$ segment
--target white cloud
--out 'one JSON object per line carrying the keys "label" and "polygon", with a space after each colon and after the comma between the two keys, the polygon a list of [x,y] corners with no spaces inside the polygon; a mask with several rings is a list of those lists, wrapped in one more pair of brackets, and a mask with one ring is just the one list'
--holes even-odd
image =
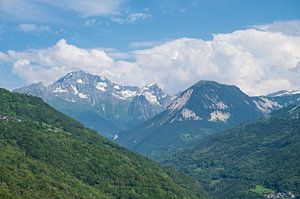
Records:
{"label": "white cloud", "polygon": [[[164,84],[168,90],[172,90],[172,87],[183,89],[190,85],[191,83],[201,79],[208,79],[230,84],[236,84],[249,94],[262,94],[279,89],[291,89],[295,87],[300,87],[300,73],[294,71],[300,61],[300,37],[288,36],[282,34],[248,29],[226,34],[218,34],[210,41],[206,41],[199,39],[178,39],[153,48],[135,52],[137,63],[145,69],[151,70],[154,78]],[[273,84],[268,83],[273,81]]]}
{"label": "white cloud", "polygon": [[92,26],[98,23],[96,19],[88,19],[87,21],[86,19],[85,25],[88,26]]}
{"label": "white cloud", "polygon": [[116,15],[120,13],[121,6],[125,0],[67,0],[26,0],[28,1],[20,0],[0,0],[0,18],[11,21],[28,22],[52,22],[65,21],[66,19],[58,11],[57,13],[58,8],[64,12],[69,11],[74,12],[74,13],[83,17],[102,16],[109,16]]}
{"label": "white cloud", "polygon": [[296,20],[293,20],[289,21],[276,21],[272,23],[268,24],[260,25],[256,26],[252,26],[255,28],[259,30],[267,31],[272,32],[279,32],[283,33],[287,35],[299,36],[300,34],[300,21]]}
{"label": "white cloud", "polygon": [[132,48],[137,49],[141,49],[148,48],[160,45],[165,42],[159,41],[139,41],[137,42],[133,42],[129,45],[131,49]]}
{"label": "white cloud", "polygon": [[24,79],[30,82],[44,81],[46,83],[51,83],[68,72],[78,70],[83,70],[92,73],[106,76],[114,81],[125,84],[138,85],[142,86],[143,84],[156,82],[165,87],[171,94],[187,88],[200,79],[213,80],[223,83],[236,85],[249,94],[254,95],[264,94],[282,89],[300,89],[300,36],[290,35],[279,32],[272,32],[263,30],[251,29],[245,29],[226,34],[215,34],[212,40],[207,40],[184,38],[178,39],[146,49],[123,53],[98,49],[82,49],[72,45],[68,44],[65,40],[61,40],[55,45],[46,49],[37,49],[21,52],[10,51],[1,56],[13,63],[13,71]]}
{"label": "white cloud", "polygon": [[29,23],[21,23],[23,24],[19,24],[18,27],[20,31],[27,32],[51,32],[51,28],[50,30],[49,26],[40,25]]}
{"label": "white cloud", "polygon": [[71,71],[83,69],[89,72],[93,73],[100,74],[102,70],[110,67],[113,63],[113,59],[107,55],[104,51],[100,50],[92,49],[81,49],[67,43],[63,38],[53,46],[49,48],[45,49],[39,49],[22,52],[8,51],[7,56],[14,60],[13,69],[14,72],[29,82],[35,82],[42,81],[47,84],[52,82],[62,76]]}
{"label": "white cloud", "polygon": [[5,53],[1,52],[0,53],[0,61],[6,61],[7,59],[7,55]]}
{"label": "white cloud", "polygon": [[127,21],[132,23],[133,22],[137,21],[138,20],[142,20],[146,19],[151,18],[151,15],[150,14],[144,13],[138,12],[140,13],[132,13],[128,15],[127,20]]}
{"label": "white cloud", "polygon": [[136,22],[141,20],[145,20],[151,18],[152,16],[151,14],[139,12],[137,13],[132,13],[125,17],[118,17],[112,18],[112,21],[120,24],[128,24]]}
{"label": "white cloud", "polygon": [[96,16],[101,16],[117,14],[119,11],[120,7],[124,1],[125,0],[78,0],[74,1],[66,0],[53,0],[49,1],[43,0],[43,2],[59,7],[66,8],[72,10],[81,14],[81,15],[85,17]]}
{"label": "white cloud", "polygon": [[37,22],[53,20],[57,20],[57,17],[51,13],[41,4],[37,1],[30,0],[26,1],[22,0],[1,0],[0,3],[0,18],[10,21],[22,21],[22,22],[26,21]]}

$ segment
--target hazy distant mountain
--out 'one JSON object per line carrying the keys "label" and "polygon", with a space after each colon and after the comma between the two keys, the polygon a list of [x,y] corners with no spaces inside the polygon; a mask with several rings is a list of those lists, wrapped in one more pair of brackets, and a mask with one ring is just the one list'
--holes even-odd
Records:
{"label": "hazy distant mountain", "polygon": [[159,157],[163,154],[186,147],[193,142],[240,123],[253,119],[262,115],[281,108],[284,106],[279,98],[260,97],[251,97],[242,92],[238,87],[220,84],[212,81],[200,81],[180,94],[168,107],[167,109],[155,117],[132,129],[120,133],[117,142],[131,149],[145,154],[153,158]]}
{"label": "hazy distant mountain", "polygon": [[296,102],[300,101],[300,92],[299,90],[295,90],[293,91],[280,91],[267,95],[268,98],[279,103],[279,104],[283,106],[287,106],[295,103]]}
{"label": "hazy distant mountain", "polygon": [[59,110],[80,121],[87,126],[100,132],[104,135],[111,138],[119,131],[122,130],[127,129],[147,120],[164,110],[171,101],[171,97],[163,92],[158,86],[157,84],[148,85],[141,89],[135,86],[125,86],[112,82],[107,78],[94,75],[81,71],[71,72],[46,88],[40,83],[31,85],[15,90],[15,92],[28,94],[40,97]]}
{"label": "hazy distant mountain", "polygon": [[273,93],[271,93],[266,96],[271,97],[277,97],[288,96],[300,94],[300,90],[289,91],[285,90],[281,90]]}

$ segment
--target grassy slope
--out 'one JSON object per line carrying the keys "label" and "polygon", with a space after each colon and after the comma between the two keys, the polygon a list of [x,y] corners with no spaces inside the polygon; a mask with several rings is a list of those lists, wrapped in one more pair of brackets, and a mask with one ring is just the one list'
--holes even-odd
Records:
{"label": "grassy slope", "polygon": [[147,159],[133,153],[110,142],[91,130],[85,128],[77,122],[58,112],[37,98],[13,93],[0,89],[0,115],[5,115],[23,120],[17,123],[14,119],[8,122],[0,122],[0,198],[184,198],[207,198],[206,194],[200,186],[195,181],[172,170],[166,169]]}

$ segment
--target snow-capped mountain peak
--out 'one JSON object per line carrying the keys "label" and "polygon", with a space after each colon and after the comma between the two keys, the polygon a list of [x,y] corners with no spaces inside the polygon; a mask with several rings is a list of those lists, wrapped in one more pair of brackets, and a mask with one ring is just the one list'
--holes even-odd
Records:
{"label": "snow-capped mountain peak", "polygon": [[[41,97],[50,104],[58,109],[71,115],[89,126],[91,125],[90,120],[86,118],[88,115],[92,117],[101,118],[105,125],[99,127],[99,131],[103,132],[107,131],[107,126],[114,131],[130,127],[146,120],[154,116],[164,110],[171,101],[171,97],[164,92],[162,90],[157,84],[149,84],[141,88],[134,86],[123,85],[110,81],[108,78],[87,73],[83,71],[75,71],[67,74],[49,86],[46,87],[41,84],[35,84],[15,90],[17,92],[26,93]],[[98,123],[92,123],[92,129],[99,125]]]}
{"label": "snow-capped mountain peak", "polygon": [[151,83],[146,85],[141,89],[144,90],[153,90],[159,88],[159,87],[157,83]]}
{"label": "snow-capped mountain peak", "polygon": [[190,98],[193,92],[193,89],[190,89],[184,92],[177,98],[172,102],[168,108],[168,109],[173,110],[173,111],[178,110],[184,107]]}
{"label": "snow-capped mountain peak", "polygon": [[[53,84],[49,86],[49,90],[54,93],[58,96],[62,96],[65,98],[72,99],[76,98],[80,100],[90,101],[91,103],[95,101],[99,96],[109,98],[117,98],[120,100],[132,101],[136,97],[142,95],[146,98],[149,103],[154,105],[158,105],[162,107],[166,107],[171,101],[171,97],[162,91],[162,89],[155,83],[149,84],[141,88],[134,86],[125,86],[112,82],[108,79],[104,77],[99,76],[90,74],[83,71],[78,71],[69,73],[65,76],[60,79]],[[72,97],[69,95],[73,95]]]}
{"label": "snow-capped mountain peak", "polygon": [[171,103],[171,97],[165,93],[163,91],[156,83],[152,83],[145,86],[141,89],[140,95],[144,95],[145,97],[150,103],[159,105],[163,107],[165,107]]}
{"label": "snow-capped mountain peak", "polygon": [[282,90],[272,93],[268,94],[267,97],[275,97],[288,96],[298,94],[300,94],[300,90],[286,91],[288,90]]}

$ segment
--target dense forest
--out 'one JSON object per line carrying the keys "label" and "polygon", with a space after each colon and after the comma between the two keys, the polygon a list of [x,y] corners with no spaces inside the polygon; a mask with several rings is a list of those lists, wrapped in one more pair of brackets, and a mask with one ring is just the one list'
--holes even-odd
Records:
{"label": "dense forest", "polygon": [[20,94],[11,93],[0,88],[0,199],[35,198],[208,198],[207,194],[196,181],[173,170],[164,168],[153,162],[139,155],[133,153],[112,143],[95,132],[85,128],[81,124],[50,107],[39,98]]}
{"label": "dense forest", "polygon": [[267,193],[286,193],[291,192],[299,198],[300,189],[300,105],[288,107],[257,120],[240,125],[224,132],[198,142],[194,146],[189,149],[174,153],[163,161],[165,164],[174,166],[191,175],[196,177],[215,198],[261,198],[265,197]]}

